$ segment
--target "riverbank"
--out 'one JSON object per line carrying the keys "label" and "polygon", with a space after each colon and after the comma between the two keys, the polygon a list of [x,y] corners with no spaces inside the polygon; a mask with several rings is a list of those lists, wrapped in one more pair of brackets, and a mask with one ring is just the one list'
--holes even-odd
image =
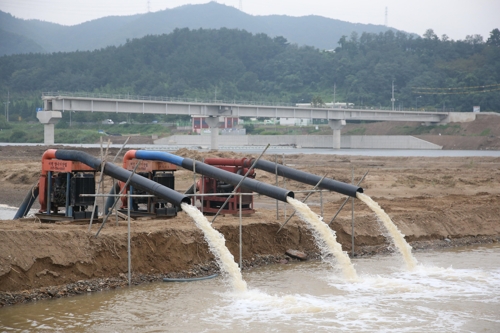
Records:
{"label": "riverbank", "polygon": [[[286,155],[285,163],[291,167],[350,183],[353,171],[356,183],[367,170],[368,174],[362,184],[366,194],[379,203],[417,251],[442,246],[450,246],[498,241],[500,233],[500,158],[482,157],[440,157],[432,158],[410,157],[376,157],[321,155]],[[77,225],[65,222],[50,224],[39,223],[34,217],[16,221],[0,221],[0,303],[9,304],[43,298],[58,297],[118,287],[126,285],[127,261],[127,227],[125,221],[108,223],[98,238],[94,237],[97,226],[89,233],[87,224]],[[135,284],[168,277],[208,275],[217,270],[202,234],[186,214],[181,211],[176,218],[161,220],[136,219],[132,223],[132,268]],[[280,226],[292,212],[290,205],[279,204],[279,218],[276,217],[276,201],[258,195],[255,200],[256,214],[242,219],[242,229],[244,270],[258,265],[283,263],[289,260],[285,255],[285,250],[294,249],[307,253],[310,258],[316,258],[318,253],[310,232],[298,218],[294,217],[281,232],[277,233]],[[40,173],[40,159],[45,147],[14,147],[15,151],[3,152],[0,158],[3,162],[0,167],[1,203],[18,205]],[[391,247],[372,212],[356,199],[354,209],[354,221],[355,251],[358,256],[387,253]],[[213,226],[225,236],[227,247],[239,262],[239,218],[227,215],[217,218]],[[346,198],[336,192],[312,195],[307,202],[316,213],[323,214],[328,223]],[[345,251],[351,251],[351,201],[347,205],[331,225]],[[243,154],[179,150],[177,154],[199,160],[208,157],[243,157]],[[181,192],[188,188],[193,180],[192,172],[180,169],[176,174],[176,189]],[[279,186],[295,191],[297,199],[302,200],[306,194],[297,192],[312,187],[294,181],[279,179]],[[258,170],[256,180],[274,184],[276,180],[274,175]],[[85,150],[95,156],[99,156],[99,149]]]}
{"label": "riverbank", "polygon": [[[120,273],[114,277],[87,279],[61,285],[57,285],[11,292],[0,292],[0,307],[13,305],[43,300],[82,295],[93,292],[100,292],[128,287],[128,278],[126,274]],[[131,287],[146,283],[161,282],[165,278],[192,278],[208,276],[216,273],[220,273],[215,261],[212,260],[204,264],[195,265],[192,269],[178,272],[149,274],[132,273],[131,278]],[[411,242],[414,253],[447,248],[453,248],[500,242],[500,236],[487,237],[482,235],[477,237],[467,237],[456,239],[449,239]],[[255,255],[248,259],[244,259],[242,268],[243,274],[253,269],[269,265],[282,265],[302,260],[284,254],[280,255],[269,255],[265,256]],[[391,255],[393,249],[383,246],[364,246],[355,250],[354,257],[349,253],[354,264],[356,264],[356,258],[378,255]],[[308,260],[319,261],[319,256],[309,255]],[[53,271],[41,271],[41,274],[55,275]]]}

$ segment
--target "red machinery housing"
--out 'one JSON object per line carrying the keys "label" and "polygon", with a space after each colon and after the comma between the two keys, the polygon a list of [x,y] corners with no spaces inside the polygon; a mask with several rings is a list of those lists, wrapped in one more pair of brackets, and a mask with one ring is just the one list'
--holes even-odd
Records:
{"label": "red machinery housing", "polygon": [[[217,213],[229,196],[234,190],[235,186],[228,184],[216,179],[203,176],[197,183],[197,189],[199,194],[210,194],[214,193],[223,194],[227,193],[227,195],[197,196],[193,198],[193,206],[198,199],[201,203],[200,210],[204,213]],[[219,158],[204,159],[204,163],[211,165],[223,170],[244,176],[248,172],[249,168],[244,166],[248,164],[249,159],[245,158],[240,160]],[[221,211],[222,214],[239,214],[240,200],[239,195],[233,195]],[[253,195],[242,195],[242,202],[241,206],[243,214],[251,214],[255,212],[253,208]],[[246,178],[255,179],[255,171],[252,169]],[[237,189],[236,193],[253,193],[241,188]]]}
{"label": "red machinery housing", "polygon": [[[135,169],[137,174],[154,181],[173,190],[175,189],[175,181],[174,172],[178,169],[175,165],[167,162],[146,160],[137,160],[133,153],[127,152],[124,157],[123,164],[123,168],[132,171]],[[131,215],[142,215],[146,216],[151,215],[176,216],[178,209],[171,204],[160,198],[156,197],[131,197]],[[140,195],[144,195],[149,194],[144,191],[129,186],[123,193],[131,192],[131,194]],[[121,209],[126,210],[128,205],[126,197],[122,197],[122,204]],[[125,184],[121,181],[119,184],[120,190]],[[136,168],[137,163],[141,164]]]}
{"label": "red machinery housing", "polygon": [[[87,211],[88,207],[94,205],[94,196],[88,196],[82,197],[81,194],[95,194],[95,176],[96,170],[78,161],[59,160],[55,158],[55,149],[49,149],[42,155],[42,170],[39,182],[39,198],[41,218],[48,220],[56,220],[62,217],[66,218],[70,217],[74,219],[86,219],[91,217],[91,211]],[[59,211],[64,207],[64,213]],[[95,215],[97,217],[97,206]]]}

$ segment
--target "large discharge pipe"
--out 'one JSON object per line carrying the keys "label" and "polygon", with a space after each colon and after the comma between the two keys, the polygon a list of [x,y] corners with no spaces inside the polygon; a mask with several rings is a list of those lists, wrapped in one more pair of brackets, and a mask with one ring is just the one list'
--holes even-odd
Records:
{"label": "large discharge pipe", "polygon": [[125,155],[124,159],[129,159],[134,158],[146,160],[156,160],[168,162],[211,178],[217,179],[224,182],[235,186],[241,183],[241,187],[287,203],[287,197],[294,197],[294,193],[285,189],[264,183],[223,170],[210,165],[187,158],[183,158],[179,156],[164,152],[139,150],[130,150]]}
{"label": "large discharge pipe", "polygon": [[32,187],[21,204],[13,219],[14,220],[21,218],[27,215],[31,207],[35,201],[38,196],[39,192],[39,188],[37,183],[36,185]]}
{"label": "large discharge pipe", "polygon": [[[130,184],[135,187],[161,198],[177,206],[181,206],[181,203],[186,203],[190,204],[190,199],[182,194],[171,189],[139,175],[110,163],[105,163],[103,170],[103,173],[108,175],[125,183],[130,177]],[[55,159],[79,161],[91,167],[96,170],[100,170],[102,161],[84,152],[71,150],[55,150],[54,155]]]}
{"label": "large discharge pipe", "polygon": [[[322,177],[272,162],[262,160],[258,160],[254,166],[254,168],[266,171],[270,173],[276,173],[281,176],[300,182],[314,186],[321,182],[318,187],[346,195],[356,198],[356,193],[363,193],[363,189],[360,187],[326,178],[321,181]],[[205,159],[205,163],[212,165],[237,165],[245,167],[249,167],[254,163],[255,159],[250,159],[246,158],[240,159],[230,159],[211,158]]]}

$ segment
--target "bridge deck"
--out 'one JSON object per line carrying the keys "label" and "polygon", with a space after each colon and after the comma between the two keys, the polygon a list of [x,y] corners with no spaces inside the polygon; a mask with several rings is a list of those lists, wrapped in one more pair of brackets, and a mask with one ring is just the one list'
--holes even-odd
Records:
{"label": "bridge deck", "polygon": [[404,111],[400,111],[334,108],[288,106],[284,105],[265,105],[241,104],[215,101],[211,102],[179,101],[151,99],[128,99],[126,95],[105,97],[93,96],[79,96],[44,93],[43,98],[45,111],[66,111],[99,112],[133,113],[146,114],[169,114],[201,116],[250,117],[319,119],[334,120],[350,120],[401,121],[444,122],[448,116],[448,112]]}

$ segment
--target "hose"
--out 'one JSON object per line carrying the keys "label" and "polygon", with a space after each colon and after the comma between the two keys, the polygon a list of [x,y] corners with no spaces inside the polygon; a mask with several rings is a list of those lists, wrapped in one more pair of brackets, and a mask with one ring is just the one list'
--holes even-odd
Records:
{"label": "hose", "polygon": [[38,181],[29,191],[20,206],[13,219],[13,220],[21,218],[26,216],[28,213],[35,200],[38,197],[39,191]]}
{"label": "hose", "polygon": [[189,282],[205,280],[214,278],[218,276],[218,274],[213,274],[213,275],[201,277],[191,278],[163,278],[163,282]]}

